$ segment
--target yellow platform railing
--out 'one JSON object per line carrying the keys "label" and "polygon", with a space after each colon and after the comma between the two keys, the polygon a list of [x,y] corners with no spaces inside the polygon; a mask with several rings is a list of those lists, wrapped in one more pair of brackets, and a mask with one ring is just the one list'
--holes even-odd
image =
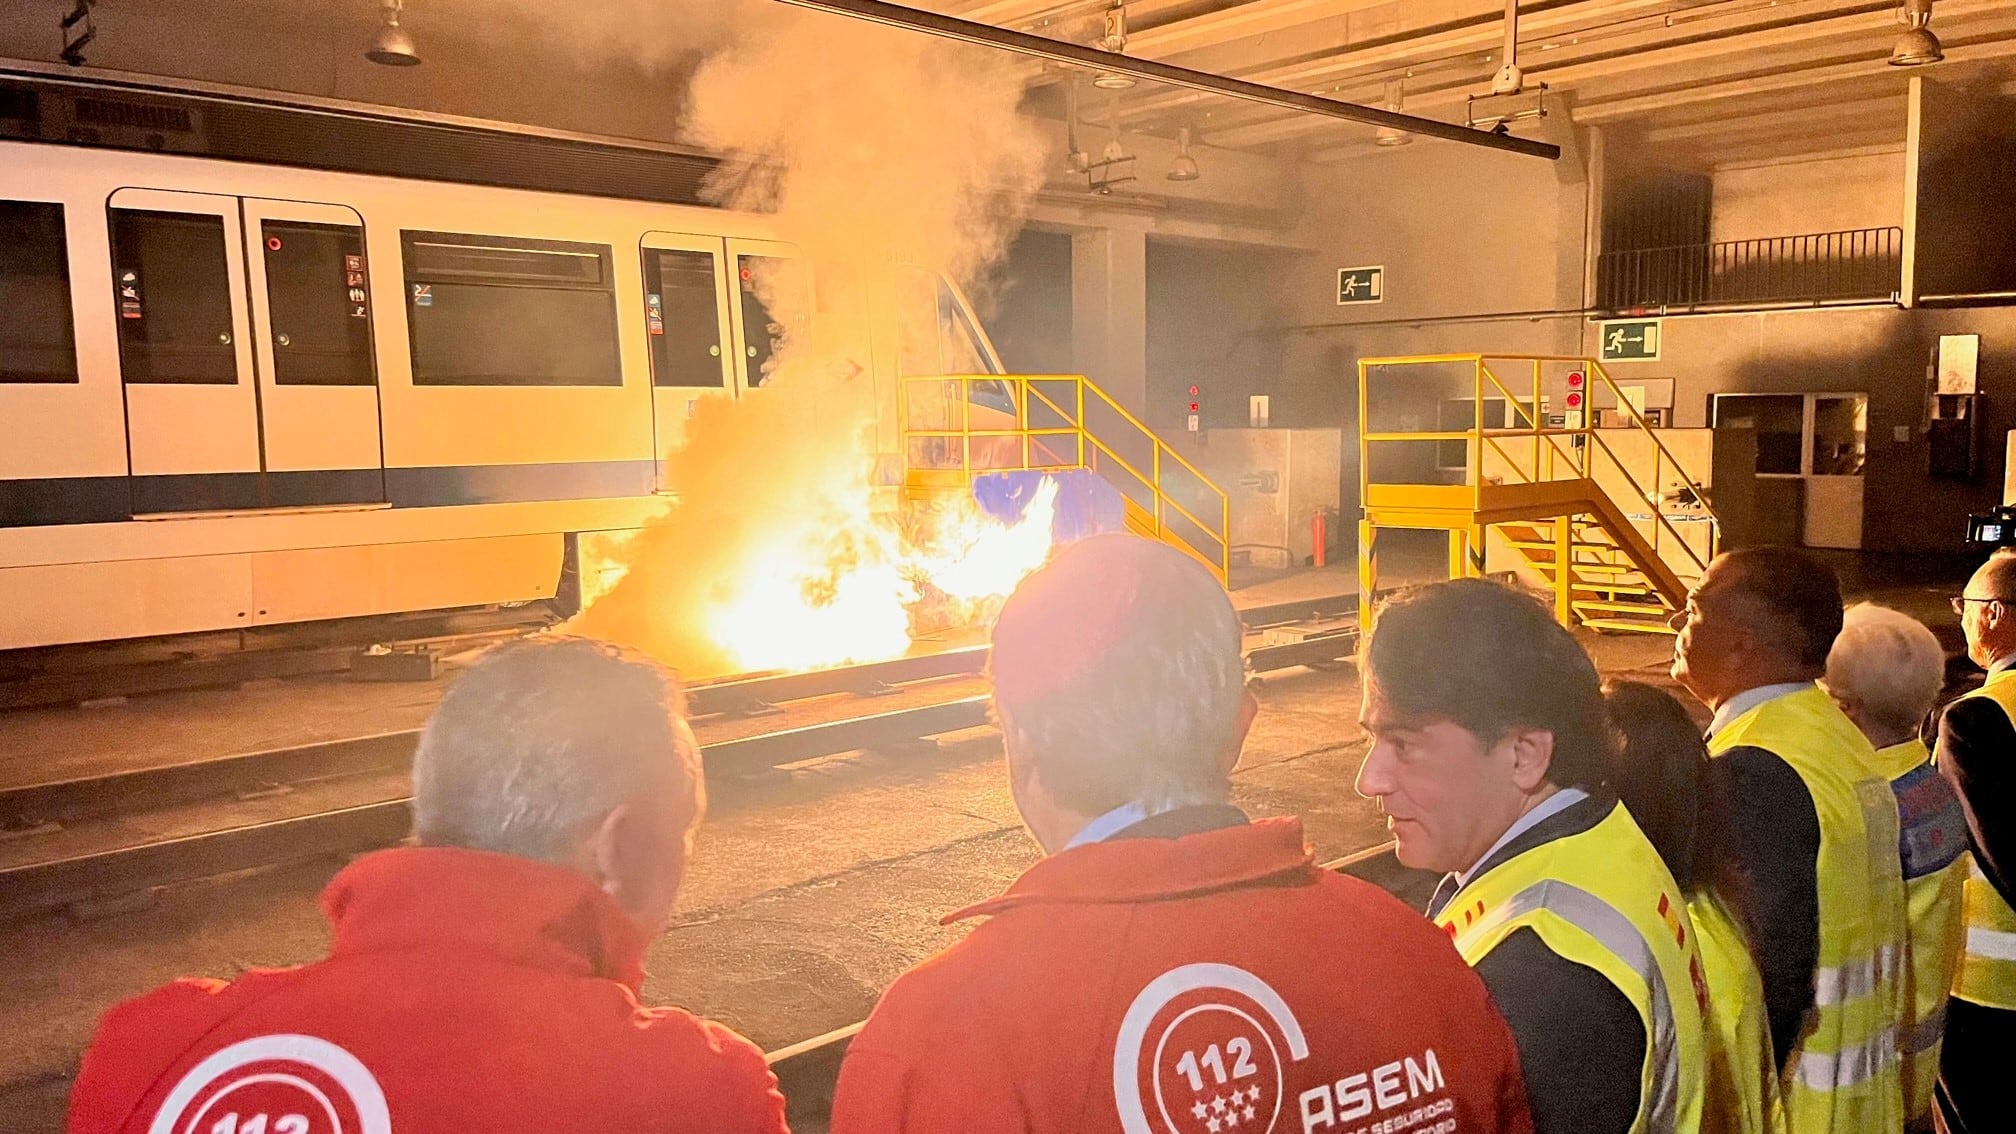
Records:
{"label": "yellow platform railing", "polygon": [[[1473,410],[1471,427],[1463,430],[1367,430],[1360,433],[1360,496],[1369,529],[1361,535],[1361,575],[1374,570],[1363,556],[1381,511],[1400,520],[1385,526],[1446,528],[1452,532],[1452,572],[1466,566],[1453,541],[1466,540],[1468,570],[1482,569],[1482,529],[1493,516],[1518,511],[1513,495],[1499,490],[1505,484],[1536,486],[1578,481],[1603,498],[1604,511],[1612,520],[1627,520],[1644,546],[1618,548],[1625,553],[1648,554],[1654,562],[1638,563],[1670,605],[1675,582],[1697,579],[1715,553],[1720,527],[1700,481],[1687,471],[1598,360],[1583,357],[1446,354],[1360,359],[1359,368],[1360,422],[1375,407],[1367,390],[1374,371],[1405,367],[1452,367],[1469,371],[1437,391],[1450,399],[1468,394]],[[1382,479],[1375,475],[1375,448],[1406,443],[1464,441],[1466,448],[1462,485]],[[1544,376],[1550,366],[1557,376],[1578,369],[1585,377],[1579,411],[1562,408],[1566,425],[1548,426],[1542,418]],[[1707,521],[1699,539],[1689,541],[1667,512],[1665,487],[1674,482],[1694,498],[1692,519]],[[1607,391],[1615,405],[1601,407],[1621,418],[1616,427],[1593,428],[1592,394]],[[1636,460],[1626,460],[1610,442],[1621,431],[1647,440]],[[1564,613],[1569,603],[1566,538],[1553,573]],[[1501,398],[1516,420],[1510,427],[1486,425],[1484,407]],[[1641,542],[1619,532],[1633,546]]]}
{"label": "yellow platform railing", "polygon": [[1226,493],[1125,408],[1085,377],[1077,375],[937,375],[905,377],[900,388],[907,485],[915,489],[967,488],[976,477],[1002,472],[1091,470],[1108,481],[1123,497],[1130,531],[1168,543],[1200,560],[1223,585],[1229,578],[1229,502]]}

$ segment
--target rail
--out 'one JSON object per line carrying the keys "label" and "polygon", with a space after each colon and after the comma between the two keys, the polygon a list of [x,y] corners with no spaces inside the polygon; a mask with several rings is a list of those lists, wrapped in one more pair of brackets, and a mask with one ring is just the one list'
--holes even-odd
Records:
{"label": "rail", "polygon": [[1812,303],[1892,299],[1902,290],[1902,228],[1881,227],[1602,253],[1597,260],[1598,307],[1607,311],[1768,303]]}
{"label": "rail", "polygon": [[980,475],[1015,472],[1060,472],[1083,469],[1097,474],[1120,493],[1129,511],[1130,527],[1193,555],[1223,584],[1229,577],[1229,500],[1225,492],[1125,408],[1082,375],[942,375],[904,378],[901,405],[906,464],[912,484],[926,484],[948,476],[967,486]]}

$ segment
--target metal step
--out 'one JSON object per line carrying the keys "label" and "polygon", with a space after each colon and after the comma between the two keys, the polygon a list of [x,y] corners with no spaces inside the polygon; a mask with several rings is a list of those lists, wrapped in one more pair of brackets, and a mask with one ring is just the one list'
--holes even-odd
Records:
{"label": "metal step", "polygon": [[1606,613],[1623,614],[1635,614],[1663,619],[1670,617],[1673,612],[1661,604],[1621,602],[1596,600],[1571,600],[1571,607],[1579,613],[1584,610],[1594,610]]}
{"label": "metal step", "polygon": [[1671,635],[1677,633],[1663,623],[1638,622],[1620,619],[1593,619],[1584,617],[1580,619],[1580,624],[1593,629]]}

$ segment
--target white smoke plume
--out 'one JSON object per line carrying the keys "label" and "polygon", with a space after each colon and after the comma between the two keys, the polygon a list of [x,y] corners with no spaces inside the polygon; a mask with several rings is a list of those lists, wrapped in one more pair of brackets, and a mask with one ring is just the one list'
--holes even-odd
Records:
{"label": "white smoke plume", "polygon": [[[669,456],[678,502],[630,544],[625,577],[578,620],[579,630],[644,647],[693,676],[890,656],[908,644],[910,608],[919,598],[918,562],[929,555],[874,506],[877,446],[894,457],[892,358],[868,364],[870,329],[893,297],[881,284],[894,261],[942,272],[962,284],[977,282],[1001,256],[1041,178],[1046,148],[1034,123],[1018,112],[1022,86],[1010,59],[995,53],[762,0],[731,0],[704,6],[713,49],[692,73],[681,132],[690,142],[729,157],[707,190],[724,207],[771,212],[781,238],[803,250],[820,282],[810,295],[772,278],[754,281],[788,333],[765,388],[737,401],[710,399],[697,405],[684,447]],[[678,22],[685,5],[638,12],[639,28]]]}

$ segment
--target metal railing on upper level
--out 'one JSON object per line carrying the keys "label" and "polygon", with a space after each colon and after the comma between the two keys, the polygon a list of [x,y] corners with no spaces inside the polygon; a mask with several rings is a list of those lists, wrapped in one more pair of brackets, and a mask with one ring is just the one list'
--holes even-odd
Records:
{"label": "metal railing on upper level", "polygon": [[1597,262],[1597,307],[1611,311],[1657,308],[1892,299],[1902,287],[1902,229],[1895,226],[1671,247],[1602,253]]}
{"label": "metal railing on upper level", "polygon": [[903,378],[901,414],[907,472],[912,484],[938,475],[967,482],[990,473],[1087,469],[1099,475],[1123,497],[1131,528],[1183,550],[1205,564],[1222,584],[1229,578],[1229,501],[1226,493],[1132,414],[1082,375],[947,375]]}

